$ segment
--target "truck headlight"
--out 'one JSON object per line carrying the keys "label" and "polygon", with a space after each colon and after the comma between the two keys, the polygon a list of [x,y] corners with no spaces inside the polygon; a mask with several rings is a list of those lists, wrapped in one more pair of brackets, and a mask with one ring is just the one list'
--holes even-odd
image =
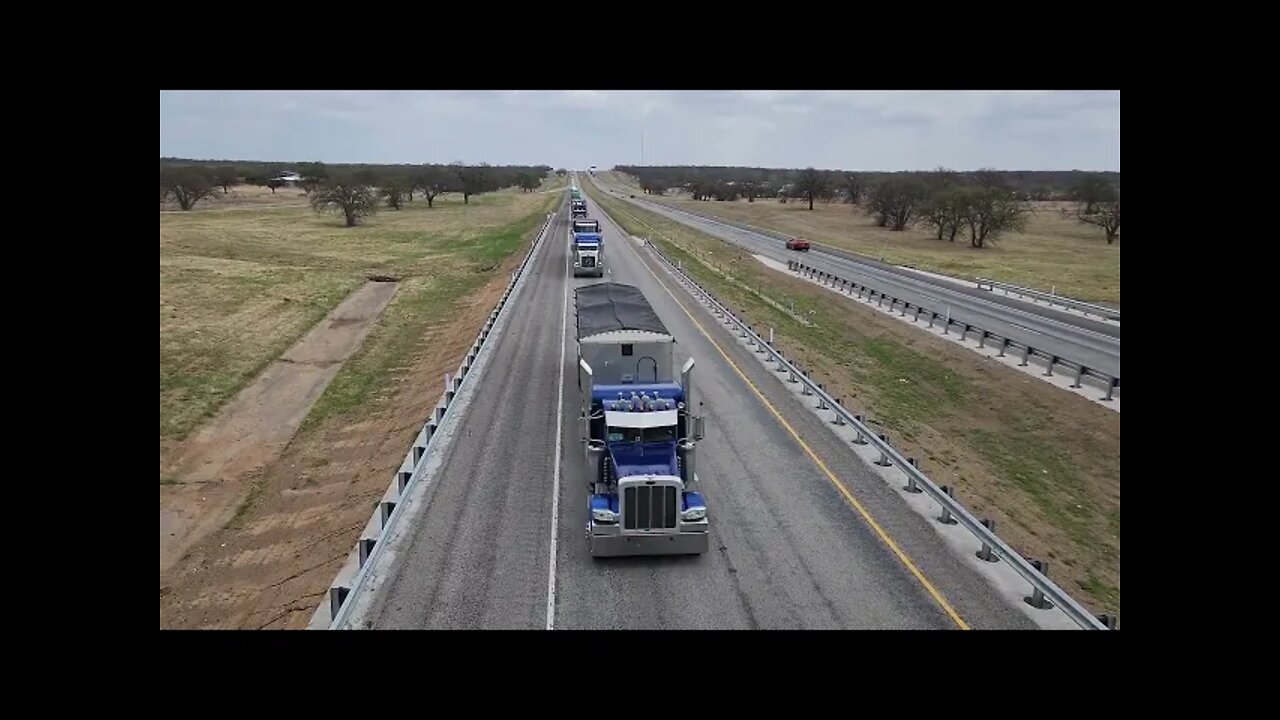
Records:
{"label": "truck headlight", "polygon": [[706,519],[706,507],[694,507],[682,512],[682,520],[689,522],[694,522]]}
{"label": "truck headlight", "polygon": [[595,522],[604,523],[616,523],[617,519],[617,515],[612,510],[606,509],[601,509],[597,508],[592,510],[592,517]]}

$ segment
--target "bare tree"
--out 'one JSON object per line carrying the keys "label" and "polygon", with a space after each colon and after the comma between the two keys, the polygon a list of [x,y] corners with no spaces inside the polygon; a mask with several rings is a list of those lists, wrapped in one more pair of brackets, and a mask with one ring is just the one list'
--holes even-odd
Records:
{"label": "bare tree", "polygon": [[988,244],[993,244],[1001,235],[1012,232],[1021,232],[1025,229],[1031,209],[1028,203],[1014,197],[1005,188],[973,186],[965,188],[961,191],[963,220],[971,230],[971,247],[982,249]]}
{"label": "bare tree", "polygon": [[227,166],[221,166],[212,171],[212,180],[214,184],[222,188],[225,194],[229,193],[229,188],[240,183],[239,175],[235,167]]}
{"label": "bare tree", "polygon": [[377,196],[371,187],[352,178],[344,179],[331,180],[313,189],[309,203],[316,212],[331,211],[340,212],[344,215],[347,227],[355,226],[359,218],[371,216],[377,212]]}
{"label": "bare tree", "polygon": [[809,204],[809,210],[812,210],[815,198],[821,198],[829,196],[831,189],[829,179],[826,174],[818,171],[812,166],[802,171],[797,178],[794,186],[795,196],[807,199]]}
{"label": "bare tree", "polygon": [[865,181],[862,175],[858,173],[845,173],[842,178],[842,182],[846,195],[846,202],[853,204],[859,204],[866,189]]}
{"label": "bare tree", "polygon": [[276,189],[285,185],[285,183],[281,180],[273,177],[266,180],[266,186],[271,190],[272,194],[275,194]]}
{"label": "bare tree", "polygon": [[1084,209],[1078,209],[1076,215],[1081,222],[1098,226],[1104,229],[1108,245],[1112,244],[1120,232],[1120,202],[1118,198],[1113,202],[1096,202],[1091,213]]}
{"label": "bare tree", "polygon": [[378,195],[386,200],[388,206],[394,209],[399,210],[409,190],[409,183],[400,176],[390,175],[381,182],[379,187]]}
{"label": "bare tree", "polygon": [[434,199],[442,193],[453,191],[459,181],[448,169],[437,165],[425,165],[413,173],[412,178],[413,186],[427,198],[429,208],[433,206]]}
{"label": "bare tree", "polygon": [[1093,215],[1097,204],[1118,201],[1118,194],[1115,188],[1105,177],[1095,174],[1087,174],[1072,187],[1071,197],[1074,201],[1085,204],[1083,215]]}
{"label": "bare tree", "polygon": [[160,183],[162,190],[162,199],[171,194],[183,211],[190,211],[198,201],[215,195],[216,188],[209,175],[205,170],[192,167],[180,167],[161,170]]}
{"label": "bare tree", "polygon": [[865,212],[876,217],[876,224],[881,227],[888,227],[895,231],[902,231],[914,221],[926,197],[925,187],[918,179],[907,177],[891,177],[880,181],[872,190]]}
{"label": "bare tree", "polygon": [[469,196],[478,195],[491,190],[491,167],[486,163],[476,166],[466,166],[460,160],[450,166],[451,170],[458,181],[457,189],[464,194],[464,204],[469,204]]}

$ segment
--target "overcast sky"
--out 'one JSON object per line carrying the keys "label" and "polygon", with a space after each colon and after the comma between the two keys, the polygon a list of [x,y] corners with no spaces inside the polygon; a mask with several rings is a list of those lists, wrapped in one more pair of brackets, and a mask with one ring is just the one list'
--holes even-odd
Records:
{"label": "overcast sky", "polygon": [[341,163],[444,163],[541,164],[578,169],[642,163],[652,165],[722,165],[870,170],[922,170],[940,166],[963,170],[991,167],[1008,170],[1120,170],[1120,91],[162,91],[160,95],[160,155],[188,158]]}

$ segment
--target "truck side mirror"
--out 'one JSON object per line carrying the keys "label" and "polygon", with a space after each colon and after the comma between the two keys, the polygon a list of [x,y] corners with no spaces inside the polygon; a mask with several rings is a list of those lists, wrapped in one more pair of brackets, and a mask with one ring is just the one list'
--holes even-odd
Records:
{"label": "truck side mirror", "polygon": [[694,439],[699,440],[703,439],[705,427],[704,426],[704,417],[700,416],[696,416],[694,419],[694,431],[693,433]]}

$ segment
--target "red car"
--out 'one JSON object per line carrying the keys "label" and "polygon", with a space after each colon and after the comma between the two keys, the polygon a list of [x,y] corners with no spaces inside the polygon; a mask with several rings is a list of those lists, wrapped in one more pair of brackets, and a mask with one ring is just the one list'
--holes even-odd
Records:
{"label": "red car", "polygon": [[801,238],[788,238],[785,242],[786,249],[791,250],[799,250],[808,251],[810,248],[810,242]]}

